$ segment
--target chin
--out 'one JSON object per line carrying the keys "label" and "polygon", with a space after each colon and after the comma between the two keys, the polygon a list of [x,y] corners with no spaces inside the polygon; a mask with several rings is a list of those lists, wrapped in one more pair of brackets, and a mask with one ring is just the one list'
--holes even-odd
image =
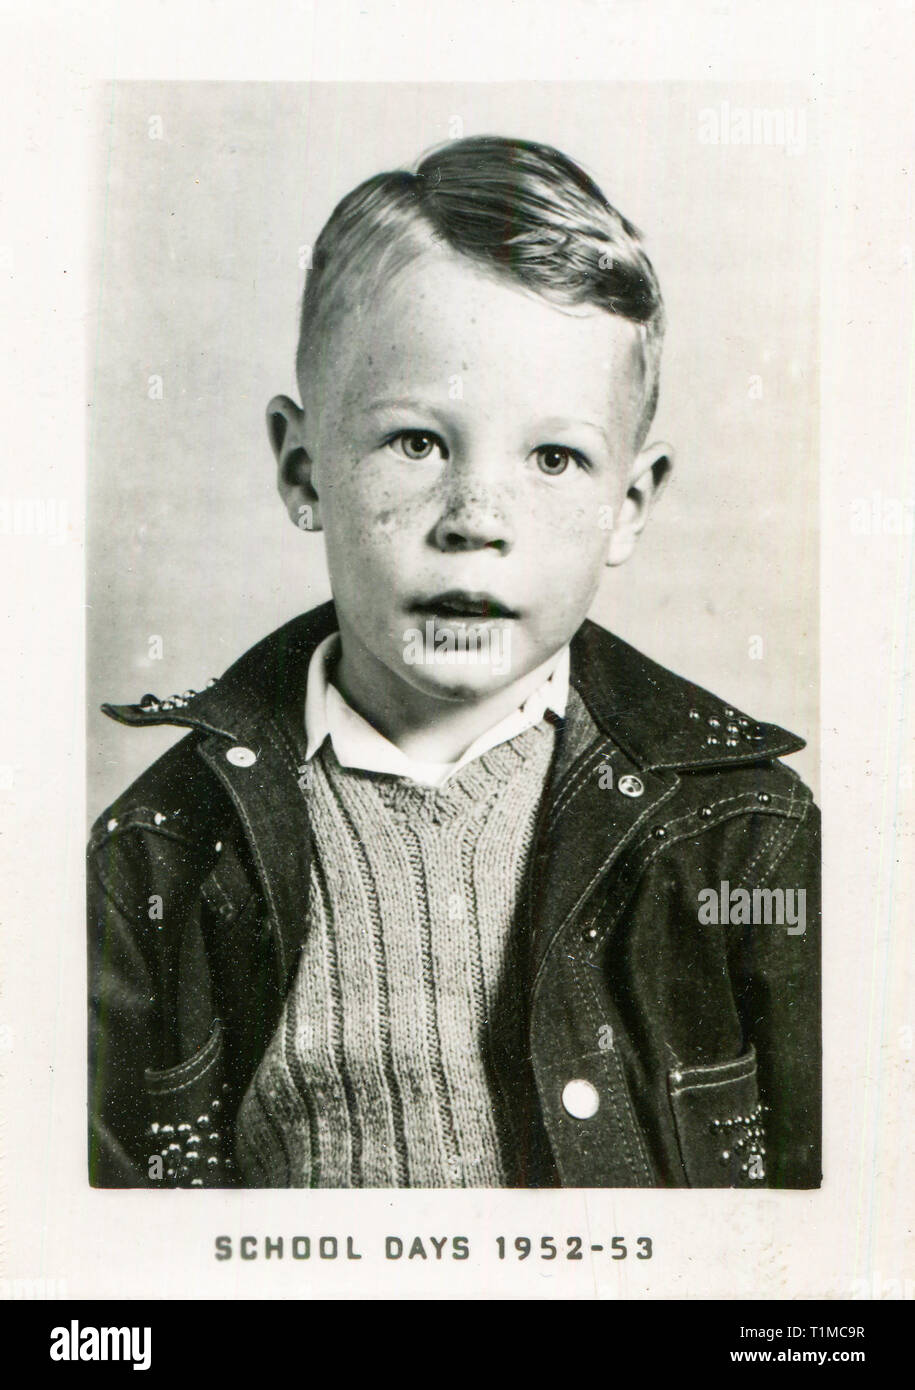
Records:
{"label": "chin", "polygon": [[450,666],[443,664],[427,664],[403,668],[402,676],[408,683],[425,694],[450,702],[471,702],[481,700],[497,693],[512,683],[517,677],[510,669],[498,671],[487,665]]}

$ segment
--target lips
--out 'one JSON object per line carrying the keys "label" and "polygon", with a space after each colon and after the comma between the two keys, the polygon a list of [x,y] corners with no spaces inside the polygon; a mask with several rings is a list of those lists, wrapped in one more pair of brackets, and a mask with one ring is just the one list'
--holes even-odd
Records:
{"label": "lips", "polygon": [[436,595],[414,601],[411,606],[412,610],[426,617],[472,620],[518,619],[520,613],[490,593],[475,591],[449,590]]}

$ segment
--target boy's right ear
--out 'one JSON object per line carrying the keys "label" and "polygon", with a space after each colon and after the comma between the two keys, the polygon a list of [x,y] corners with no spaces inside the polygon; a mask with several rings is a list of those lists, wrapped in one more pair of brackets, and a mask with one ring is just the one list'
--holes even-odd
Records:
{"label": "boy's right ear", "polygon": [[303,444],[304,424],[304,412],[288,396],[278,395],[271,399],[267,408],[266,417],[269,440],[278,464],[277,487],[292,521],[301,530],[313,531],[321,529],[319,500],[312,484],[312,462]]}

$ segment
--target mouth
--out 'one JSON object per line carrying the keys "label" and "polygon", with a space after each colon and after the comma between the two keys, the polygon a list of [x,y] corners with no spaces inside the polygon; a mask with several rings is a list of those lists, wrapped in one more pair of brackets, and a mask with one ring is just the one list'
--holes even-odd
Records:
{"label": "mouth", "polygon": [[412,611],[428,618],[438,618],[453,621],[479,622],[484,621],[518,619],[520,613],[489,593],[476,591],[450,590],[427,598],[414,600],[410,607]]}

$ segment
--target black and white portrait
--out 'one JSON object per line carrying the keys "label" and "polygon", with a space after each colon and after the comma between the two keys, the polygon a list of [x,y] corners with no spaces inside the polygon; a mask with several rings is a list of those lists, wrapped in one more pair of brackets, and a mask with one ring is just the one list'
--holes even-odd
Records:
{"label": "black and white portrait", "polygon": [[411,84],[122,82],[109,88],[95,124],[105,195],[93,210],[99,314],[89,484],[89,1183],[114,1188],[818,1188],[822,1179],[818,762],[818,241],[815,114],[800,86],[678,83]]}

